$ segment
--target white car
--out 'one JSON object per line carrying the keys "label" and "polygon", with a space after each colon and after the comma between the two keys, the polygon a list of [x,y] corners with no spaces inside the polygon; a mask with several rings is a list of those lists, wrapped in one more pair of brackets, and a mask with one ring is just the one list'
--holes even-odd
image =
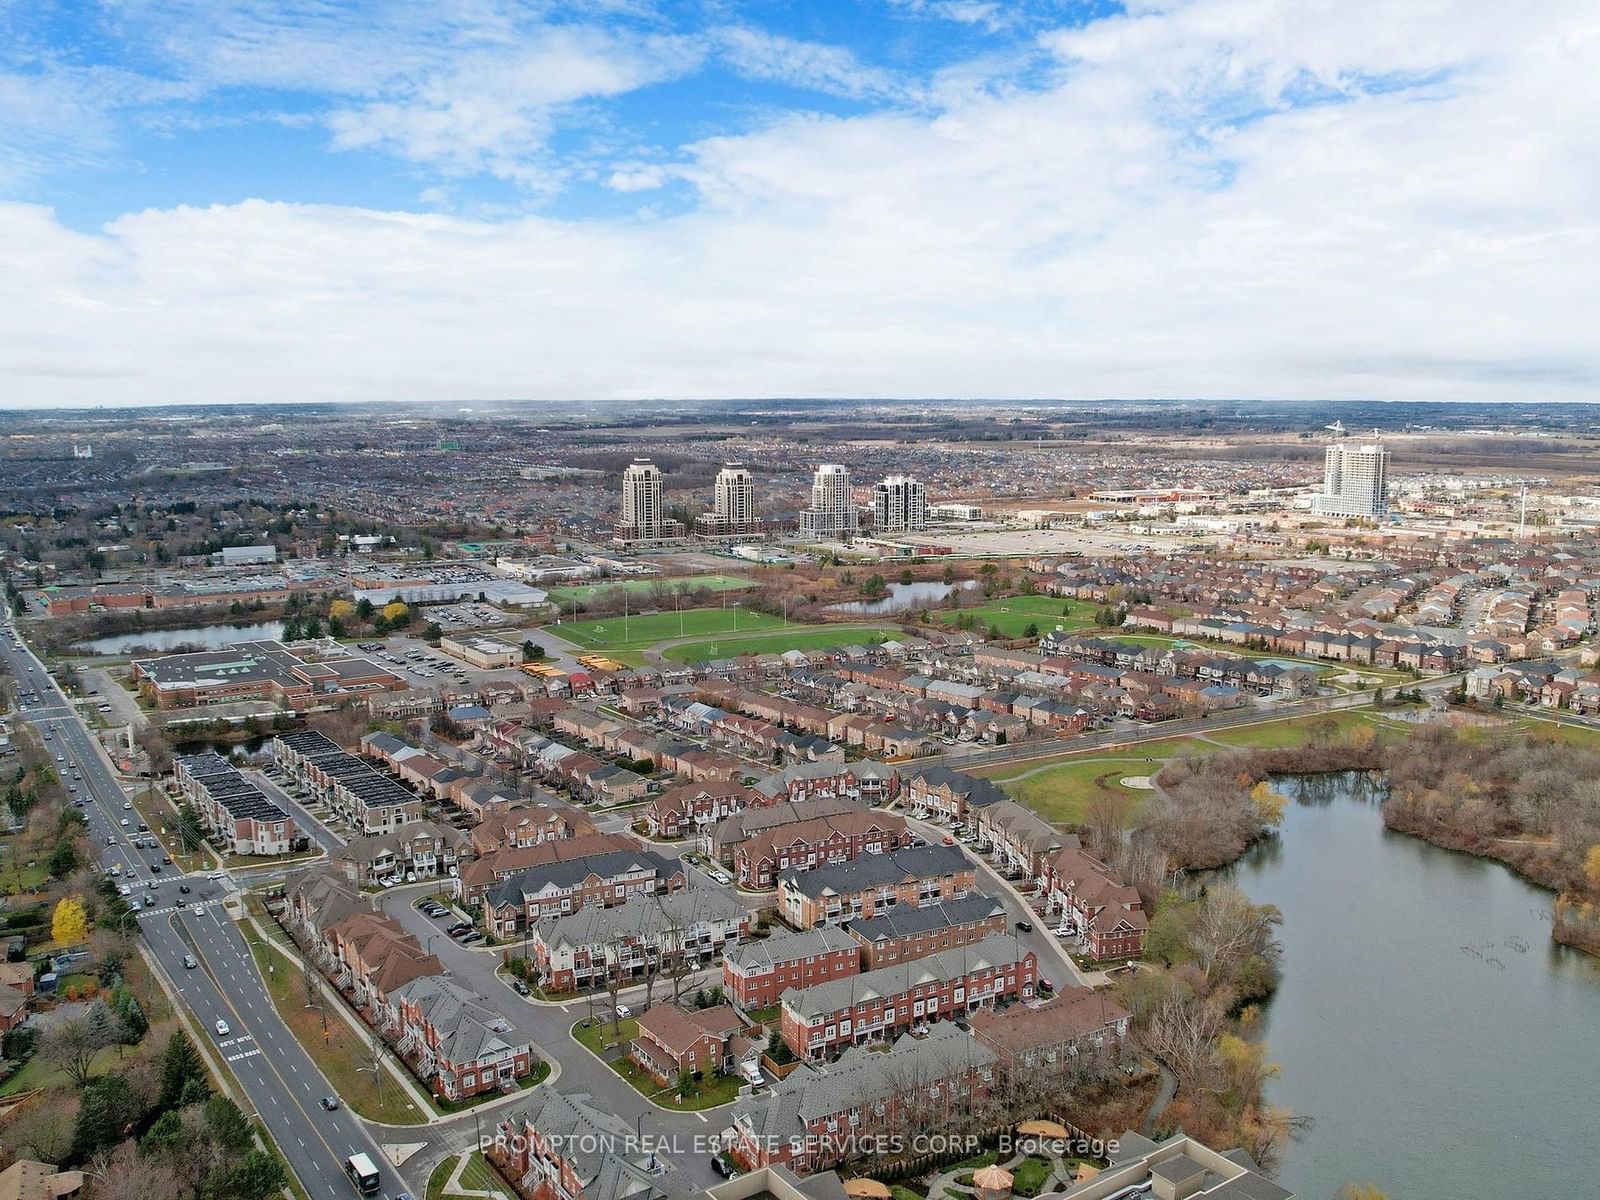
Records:
{"label": "white car", "polygon": [[219,1037],[227,1037],[231,1032],[229,1024],[224,1020],[218,1019],[214,1026],[216,1033]]}
{"label": "white car", "polygon": [[625,1004],[617,1004],[616,1009],[617,1017],[626,1019],[631,1016],[631,1010],[629,1006]]}
{"label": "white car", "polygon": [[123,807],[124,811],[131,811],[134,807],[129,801],[125,801]]}
{"label": "white car", "polygon": [[131,894],[131,890],[129,886],[125,884],[118,886],[119,895],[126,897]]}

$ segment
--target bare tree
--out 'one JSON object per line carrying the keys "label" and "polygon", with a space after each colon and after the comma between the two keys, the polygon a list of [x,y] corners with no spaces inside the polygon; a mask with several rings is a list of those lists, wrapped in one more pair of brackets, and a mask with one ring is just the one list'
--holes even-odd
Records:
{"label": "bare tree", "polygon": [[1105,862],[1111,862],[1121,848],[1127,823],[1127,803],[1125,799],[1098,790],[1088,803],[1086,814],[1094,853]]}
{"label": "bare tree", "polygon": [[49,1092],[27,1104],[5,1127],[5,1143],[14,1150],[26,1151],[30,1156],[43,1161],[57,1163],[66,1161],[72,1149],[75,1126],[75,1102],[67,1093]]}
{"label": "bare tree", "polygon": [[108,1023],[95,1021],[86,1016],[68,1019],[49,1030],[41,1040],[39,1053],[65,1073],[77,1089],[82,1089],[89,1080],[93,1061],[97,1053],[112,1041]]}
{"label": "bare tree", "polygon": [[602,968],[605,972],[604,983],[610,1002],[610,1017],[612,1024],[614,1038],[620,1038],[620,1015],[618,1011],[618,999],[622,984],[622,965],[624,945],[620,937],[615,935],[602,946]]}
{"label": "bare tree", "polygon": [[328,1019],[322,978],[317,968],[308,958],[302,962],[301,983],[306,1008],[316,1010],[321,1018],[324,1035],[328,1033]]}
{"label": "bare tree", "polygon": [[1168,991],[1152,1013],[1145,1034],[1146,1042],[1151,1051],[1167,1063],[1185,1087],[1200,1087],[1213,1066],[1216,1042],[1226,1026],[1232,996],[1224,988],[1204,998],[1183,987],[1174,987]]}
{"label": "bare tree", "polygon": [[1229,979],[1240,962],[1251,954],[1276,958],[1277,944],[1272,931],[1281,921],[1281,914],[1274,906],[1255,906],[1236,886],[1220,885],[1208,889],[1190,933],[1190,942],[1198,963],[1209,979]]}

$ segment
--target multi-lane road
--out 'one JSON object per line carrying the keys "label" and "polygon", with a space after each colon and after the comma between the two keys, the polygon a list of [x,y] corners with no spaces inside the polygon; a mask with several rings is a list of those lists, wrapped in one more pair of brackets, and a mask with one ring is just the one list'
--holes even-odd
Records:
{"label": "multi-lane road", "polygon": [[[246,1095],[240,1101],[259,1115],[290,1167],[311,1195],[322,1198],[355,1194],[342,1166],[349,1155],[365,1151],[379,1167],[383,1194],[391,1198],[414,1188],[387,1162],[367,1127],[346,1109],[324,1112],[317,1100],[334,1092],[308,1054],[279,1018],[241,932],[226,908],[233,884],[225,874],[183,876],[170,866],[157,871],[164,852],[130,846],[130,834],[138,837],[138,815],[103,750],[32,652],[12,641],[10,624],[0,628],[0,651],[21,689],[39,696],[19,714],[43,734],[64,780],[78,772],[77,791],[92,839],[102,847],[101,866],[118,863],[154,968],[166,976]],[[427,1140],[396,1130],[395,1142]],[[154,907],[143,906],[147,892],[160,897]],[[218,1033],[218,1021],[224,1022],[229,1032]],[[186,968],[186,955],[198,964]]]}

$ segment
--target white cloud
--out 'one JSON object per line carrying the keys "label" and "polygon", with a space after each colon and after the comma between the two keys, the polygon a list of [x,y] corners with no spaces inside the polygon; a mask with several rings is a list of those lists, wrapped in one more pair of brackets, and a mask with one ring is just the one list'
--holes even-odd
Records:
{"label": "white cloud", "polygon": [[[481,221],[266,203],[128,214],[94,237],[65,231],[41,208],[1,206],[0,405],[178,400],[729,395],[1238,396],[1593,399],[1600,390],[1600,288],[1600,12],[1578,0],[1504,11],[1463,0],[1396,7],[1380,0],[1329,6],[1247,0],[1197,0],[1048,36],[1061,78],[1045,89],[999,96],[965,93],[943,111],[784,119],[752,134],[703,139],[669,170],[700,190],[697,208],[669,219]],[[661,168],[626,162],[609,179],[612,188],[647,187]],[[1434,80],[1419,88],[1374,85],[1401,75]],[[559,94],[606,84],[584,75]]]}
{"label": "white cloud", "polygon": [[916,99],[921,89],[894,73],[862,63],[845,47],[785,37],[747,26],[725,26],[711,31],[711,38],[731,67],[745,76],[849,98],[876,98],[903,101]]}

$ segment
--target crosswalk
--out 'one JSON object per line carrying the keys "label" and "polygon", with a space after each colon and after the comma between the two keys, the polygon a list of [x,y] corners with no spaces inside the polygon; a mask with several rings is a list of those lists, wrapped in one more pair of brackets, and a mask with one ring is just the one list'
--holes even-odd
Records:
{"label": "crosswalk", "polygon": [[245,1034],[237,1037],[224,1040],[218,1043],[220,1049],[227,1050],[231,1047],[239,1047],[251,1042],[249,1048],[238,1050],[237,1052],[225,1054],[225,1060],[230,1063],[239,1061],[262,1054],[259,1046],[253,1044],[253,1040],[250,1035]]}
{"label": "crosswalk", "polygon": [[142,917],[157,917],[177,912],[202,913],[210,906],[221,902],[219,901],[200,901],[181,907],[173,904],[151,908],[141,908],[136,911]]}

